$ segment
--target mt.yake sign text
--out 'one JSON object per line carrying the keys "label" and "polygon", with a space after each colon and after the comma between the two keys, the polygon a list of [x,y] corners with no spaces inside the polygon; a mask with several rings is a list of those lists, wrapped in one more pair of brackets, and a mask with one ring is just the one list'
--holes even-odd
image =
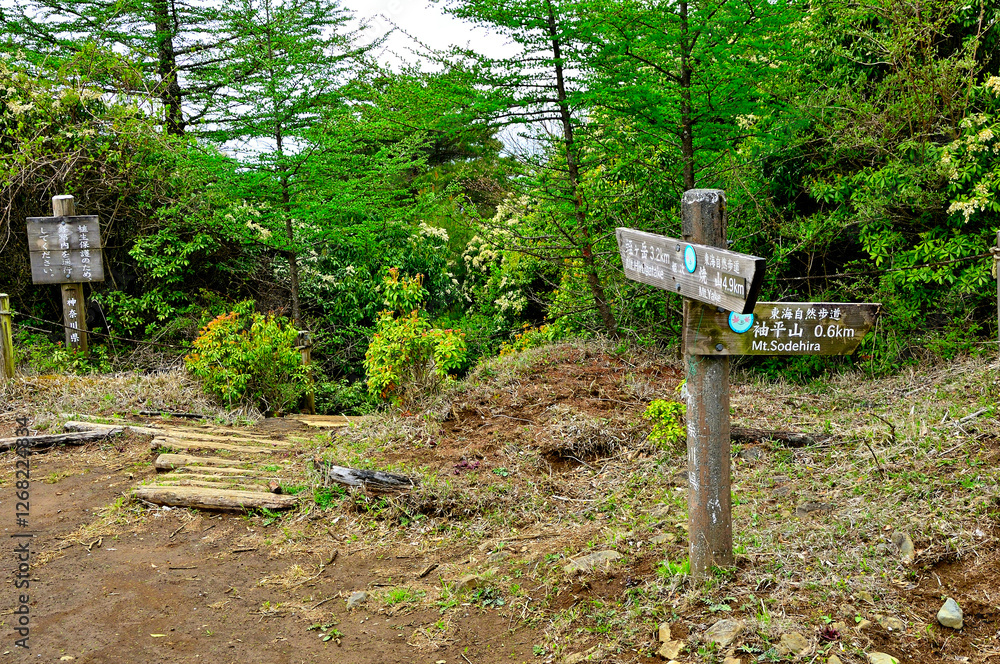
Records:
{"label": "mt.yake sign text", "polygon": [[685,297],[741,313],[750,313],[758,295],[764,274],[765,262],[762,258],[625,228],[617,228],[616,233],[625,273],[628,278],[679,294]]}

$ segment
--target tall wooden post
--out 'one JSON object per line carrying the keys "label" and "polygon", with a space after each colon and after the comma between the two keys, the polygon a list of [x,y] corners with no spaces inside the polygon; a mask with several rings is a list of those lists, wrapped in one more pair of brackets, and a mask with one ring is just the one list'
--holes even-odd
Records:
{"label": "tall wooden post", "polygon": [[306,368],[308,384],[308,390],[306,396],[306,410],[308,414],[315,414],[315,395],[313,378],[313,374],[311,366],[311,352],[312,340],[310,331],[300,331],[297,336],[296,347],[300,351],[303,366]]}
{"label": "tall wooden post", "polygon": [[14,375],[14,362],[12,332],[12,317],[9,302],[9,296],[4,293],[0,293],[0,378],[6,381],[12,379]]}
{"label": "tall wooden post", "polygon": [[[694,578],[704,577],[713,566],[726,567],[734,565],[732,537],[730,460],[731,451],[729,406],[729,356],[696,355],[693,348],[687,347],[684,351],[688,397],[687,410],[687,435],[689,490],[688,498],[690,567]],[[726,213],[724,191],[695,189],[685,192],[682,198],[682,233],[685,241],[726,249]],[[697,327],[697,320],[706,313],[715,311],[715,307],[685,297],[684,304],[685,328]]]}
{"label": "tall wooden post", "polygon": [[[86,354],[88,350],[88,341],[83,283],[63,283],[61,287],[61,296],[63,308],[63,320],[66,348]],[[76,216],[75,201],[74,196],[66,195],[60,195],[52,198],[54,217]]]}

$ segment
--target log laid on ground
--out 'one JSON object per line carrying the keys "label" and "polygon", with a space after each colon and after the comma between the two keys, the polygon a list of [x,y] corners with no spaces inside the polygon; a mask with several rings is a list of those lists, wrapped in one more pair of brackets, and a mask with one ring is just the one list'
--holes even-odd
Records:
{"label": "log laid on ground", "polygon": [[238,443],[284,449],[291,447],[292,443],[264,438],[251,437],[236,435],[216,435],[182,427],[157,427],[143,426],[127,423],[114,425],[77,421],[67,421],[63,427],[68,431],[98,431],[124,427],[134,432],[145,435],[172,437],[181,437],[193,440],[213,442]]}
{"label": "log laid on ground", "polygon": [[319,428],[332,428],[345,427],[364,418],[359,416],[346,416],[340,415],[332,416],[299,414],[285,416],[286,419],[290,419],[302,422],[308,426]]}
{"label": "log laid on ground", "polygon": [[731,427],[731,441],[739,443],[756,442],[762,440],[773,440],[782,442],[791,447],[801,447],[815,444],[830,439],[830,435],[817,435],[795,432],[762,430],[737,427]]}
{"label": "log laid on ground", "polygon": [[196,450],[194,449],[218,450],[251,454],[261,454],[272,453],[278,450],[261,447],[254,447],[217,442],[185,439],[186,438],[177,438],[157,436],[153,438],[152,445],[153,449],[164,447],[174,449]]}
{"label": "log laid on ground", "polygon": [[222,482],[207,480],[180,478],[159,478],[155,486],[163,487],[186,486],[191,486],[211,489],[232,490],[255,492],[263,491],[264,485],[256,485],[240,483]]}
{"label": "log laid on ground", "polygon": [[185,412],[161,411],[154,411],[140,410],[137,414],[145,416],[163,416],[178,417],[194,419],[208,419],[212,416],[202,414]]}
{"label": "log laid on ground", "polygon": [[0,450],[7,450],[16,446],[18,440],[26,440],[32,448],[44,448],[59,444],[68,444],[79,445],[104,439],[111,435],[122,432],[121,426],[104,431],[89,431],[58,434],[52,434],[0,439]]}
{"label": "log laid on ground", "polygon": [[212,510],[239,510],[264,508],[276,510],[293,508],[298,502],[295,496],[283,495],[260,491],[246,491],[190,486],[142,486],[135,489],[135,497],[154,504]]}
{"label": "log laid on ground", "polygon": [[320,469],[326,479],[336,483],[347,486],[363,488],[377,492],[403,491],[411,488],[418,484],[416,480],[405,476],[379,471],[364,470],[337,466],[314,460],[315,465]]}
{"label": "log laid on ground", "polygon": [[157,456],[154,462],[154,468],[159,471],[167,471],[184,466],[234,467],[246,463],[241,460],[234,460],[215,457],[200,457],[182,454],[178,454],[164,453]]}

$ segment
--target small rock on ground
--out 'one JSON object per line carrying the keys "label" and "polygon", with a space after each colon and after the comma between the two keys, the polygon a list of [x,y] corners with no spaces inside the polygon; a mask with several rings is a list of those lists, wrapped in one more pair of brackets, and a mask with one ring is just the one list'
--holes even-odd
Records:
{"label": "small rock on ground", "polygon": [[899,531],[892,533],[891,540],[900,552],[901,561],[907,564],[914,562],[915,557],[915,550],[913,542],[909,534]]}
{"label": "small rock on ground", "polygon": [[369,597],[368,593],[364,591],[358,591],[351,594],[347,601],[347,609],[351,610],[359,606],[367,601]]}
{"label": "small rock on ground", "polygon": [[659,625],[658,632],[658,638],[661,643],[665,643],[671,640],[671,634],[670,625],[664,622]]}
{"label": "small rock on ground", "polygon": [[905,623],[897,617],[891,616],[881,616],[878,621],[882,627],[889,631],[902,632],[905,628]]}
{"label": "small rock on ground", "polygon": [[827,660],[827,664],[842,664],[842,662],[839,657],[835,654],[831,654]]}
{"label": "small rock on ground", "polygon": [[730,645],[739,635],[743,629],[743,623],[737,620],[731,619],[723,619],[708,628],[704,634],[704,640],[707,642],[714,642],[723,648]]}
{"label": "small rock on ground", "polygon": [[567,574],[578,572],[588,571],[596,567],[613,561],[622,558],[621,554],[615,551],[600,551],[583,556],[572,561],[563,568]]}
{"label": "small rock on ground", "polygon": [[937,620],[943,626],[958,630],[962,629],[964,616],[961,609],[955,600],[949,597],[941,608],[937,614]]}
{"label": "small rock on ground", "polygon": [[789,653],[797,655],[804,653],[810,648],[809,640],[800,633],[796,632],[785,634],[781,636],[779,647],[779,652]]}
{"label": "small rock on ground", "polygon": [[666,660],[672,660],[678,657],[679,654],[684,645],[685,642],[678,640],[664,642],[656,654],[660,657]]}
{"label": "small rock on ground", "polygon": [[482,584],[482,578],[474,574],[470,574],[459,578],[453,582],[455,591],[459,592],[476,589]]}
{"label": "small rock on ground", "polygon": [[899,664],[899,660],[893,656],[880,652],[873,652],[867,654],[869,664]]}

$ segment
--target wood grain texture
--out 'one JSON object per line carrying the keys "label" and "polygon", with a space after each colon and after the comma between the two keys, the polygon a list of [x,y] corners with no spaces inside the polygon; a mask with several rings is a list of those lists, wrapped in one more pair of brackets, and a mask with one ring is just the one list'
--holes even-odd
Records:
{"label": "wood grain texture", "polygon": [[135,489],[135,497],[155,504],[211,510],[240,510],[265,508],[275,510],[292,509],[298,502],[294,496],[283,495],[264,492],[218,489],[194,486],[143,486]]}
{"label": "wood grain texture", "polygon": [[27,218],[28,243],[33,283],[70,283],[99,282],[104,280],[102,248],[98,218],[93,215],[81,216],[35,217]]}
{"label": "wood grain texture", "polygon": [[[679,294],[684,297],[721,307],[727,310],[748,313],[752,310],[762,284],[765,267],[765,259],[706,245],[625,228],[617,228],[616,234],[625,274],[630,279]],[[686,264],[684,256],[689,249],[693,251],[694,261]]]}
{"label": "wood grain texture", "polygon": [[874,326],[882,306],[876,303],[794,302],[758,302],[754,309],[752,322],[745,332],[739,333],[730,325],[730,312],[718,312],[715,307],[693,305],[684,333],[684,346],[697,355],[850,355],[857,349],[866,333]]}

